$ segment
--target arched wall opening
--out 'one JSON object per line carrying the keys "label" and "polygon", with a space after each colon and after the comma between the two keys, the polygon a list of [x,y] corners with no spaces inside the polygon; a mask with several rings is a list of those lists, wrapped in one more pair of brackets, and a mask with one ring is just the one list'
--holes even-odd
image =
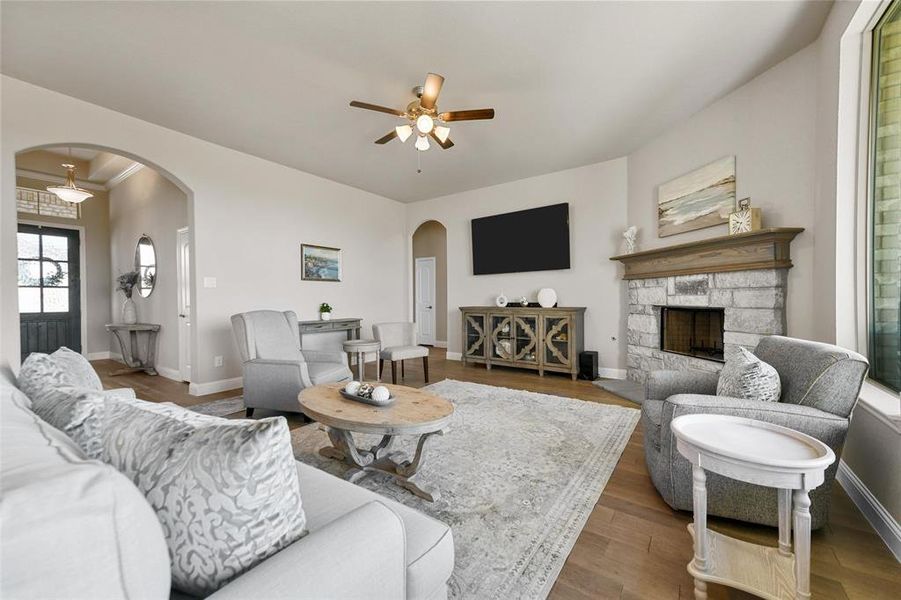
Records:
{"label": "arched wall opening", "polygon": [[[69,286],[70,302],[59,305],[71,319],[80,319],[80,334],[69,341],[91,360],[109,358],[122,359],[123,349],[106,329],[105,324],[122,322],[123,293],[114,290],[117,274],[136,270],[137,242],[142,238],[153,240],[154,269],[145,264],[143,281],[154,284],[132,294],[138,313],[138,321],[162,324],[155,349],[157,370],[167,378],[189,382],[195,337],[190,327],[191,298],[195,297],[193,253],[183,251],[193,247],[193,193],[176,175],[130,151],[91,143],[55,142],[25,147],[15,153],[15,197],[4,201],[15,202],[17,240],[22,237],[59,240],[71,231],[69,239],[78,240],[79,265],[73,265],[79,276],[62,282],[77,287],[77,292]],[[46,317],[58,318],[61,313],[45,314],[44,294],[62,297],[58,290],[44,288],[43,263],[70,268],[67,261],[46,261],[40,255],[27,282],[41,288],[18,289],[16,311],[18,348],[7,357],[11,367],[29,351],[46,351],[40,344],[59,345],[60,340],[28,336],[40,331]],[[70,162],[76,166],[77,184],[95,195],[79,205],[76,215],[60,201],[55,214],[45,186],[62,184],[66,173],[61,164]],[[20,267],[19,251],[4,259],[4,268]],[[42,197],[49,208],[39,209],[19,200]],[[24,274],[19,268],[19,285]],[[23,237],[22,229],[32,232]]]}
{"label": "arched wall opening", "polygon": [[447,302],[448,294],[447,265],[447,230],[443,224],[435,220],[427,220],[419,225],[414,231],[411,237],[412,253],[412,287],[411,291],[413,314],[413,319],[419,324],[421,343],[447,348],[449,315]]}

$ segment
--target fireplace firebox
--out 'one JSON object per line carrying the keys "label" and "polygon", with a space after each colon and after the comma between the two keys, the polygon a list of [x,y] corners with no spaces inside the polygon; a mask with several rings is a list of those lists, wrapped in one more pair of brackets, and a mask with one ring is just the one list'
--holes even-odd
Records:
{"label": "fireplace firebox", "polygon": [[723,337],[724,333],[724,308],[661,306],[660,349],[664,351],[720,362],[724,361]]}

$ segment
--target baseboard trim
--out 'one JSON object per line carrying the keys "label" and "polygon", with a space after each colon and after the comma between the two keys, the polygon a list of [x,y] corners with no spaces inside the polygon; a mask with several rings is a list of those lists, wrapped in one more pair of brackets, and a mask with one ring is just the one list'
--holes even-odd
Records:
{"label": "baseboard trim", "polygon": [[446,359],[448,360],[461,361],[462,359],[462,353],[460,352],[455,352],[447,351],[446,354]]}
{"label": "baseboard trim", "polygon": [[235,377],[237,378],[226,379],[203,383],[195,383],[193,382],[189,384],[189,394],[193,396],[201,396],[241,388],[243,385],[243,377]]}
{"label": "baseboard trim", "polygon": [[100,360],[109,360],[111,357],[111,353],[108,351],[104,351],[100,352],[92,352],[87,354],[86,357],[89,361]]}
{"label": "baseboard trim", "polygon": [[870,491],[845,462],[840,460],[836,475],[837,479],[852,501],[858,508],[898,561],[901,562],[901,526]]}
{"label": "baseboard trim", "polygon": [[157,366],[156,369],[159,375],[171,380],[175,381],[180,382],[184,381],[181,376],[180,370],[167,367],[163,366]]}
{"label": "baseboard trim", "polygon": [[601,367],[599,370],[599,376],[603,378],[625,380],[627,377],[627,371],[624,369],[614,368]]}
{"label": "baseboard trim", "polygon": [[435,341],[433,345],[436,347],[441,348],[446,348],[449,346],[448,345],[447,341]]}

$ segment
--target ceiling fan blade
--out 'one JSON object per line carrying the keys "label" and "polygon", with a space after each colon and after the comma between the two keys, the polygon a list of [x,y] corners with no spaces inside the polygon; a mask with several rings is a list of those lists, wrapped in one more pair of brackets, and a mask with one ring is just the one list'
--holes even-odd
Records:
{"label": "ceiling fan blade", "polygon": [[438,115],[439,119],[446,122],[494,119],[495,113],[494,108],[488,108],[484,109],[465,110],[445,112]]}
{"label": "ceiling fan blade", "polygon": [[378,139],[373,143],[377,144],[384,144],[392,140],[398,136],[396,130],[392,130],[392,131],[382,137]]}
{"label": "ceiling fan blade", "polygon": [[432,139],[445,150],[450,148],[455,145],[450,138],[447,138],[445,142],[442,142],[437,136],[433,130],[429,134]]}
{"label": "ceiling fan blade", "polygon": [[349,106],[353,107],[380,112],[397,116],[405,116],[404,112],[395,109],[358,101],[351,101]]}
{"label": "ceiling fan blade", "polygon": [[444,77],[434,73],[428,73],[423,88],[423,92],[420,101],[420,105],[425,109],[430,110],[434,108],[439,94],[441,90],[444,81]]}

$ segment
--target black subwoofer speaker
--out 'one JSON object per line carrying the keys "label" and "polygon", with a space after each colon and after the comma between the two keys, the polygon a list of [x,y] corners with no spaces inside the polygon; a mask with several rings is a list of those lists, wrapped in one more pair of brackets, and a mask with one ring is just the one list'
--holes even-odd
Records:
{"label": "black subwoofer speaker", "polygon": [[579,354],[579,378],[591,381],[598,379],[598,352],[594,351],[584,351]]}

